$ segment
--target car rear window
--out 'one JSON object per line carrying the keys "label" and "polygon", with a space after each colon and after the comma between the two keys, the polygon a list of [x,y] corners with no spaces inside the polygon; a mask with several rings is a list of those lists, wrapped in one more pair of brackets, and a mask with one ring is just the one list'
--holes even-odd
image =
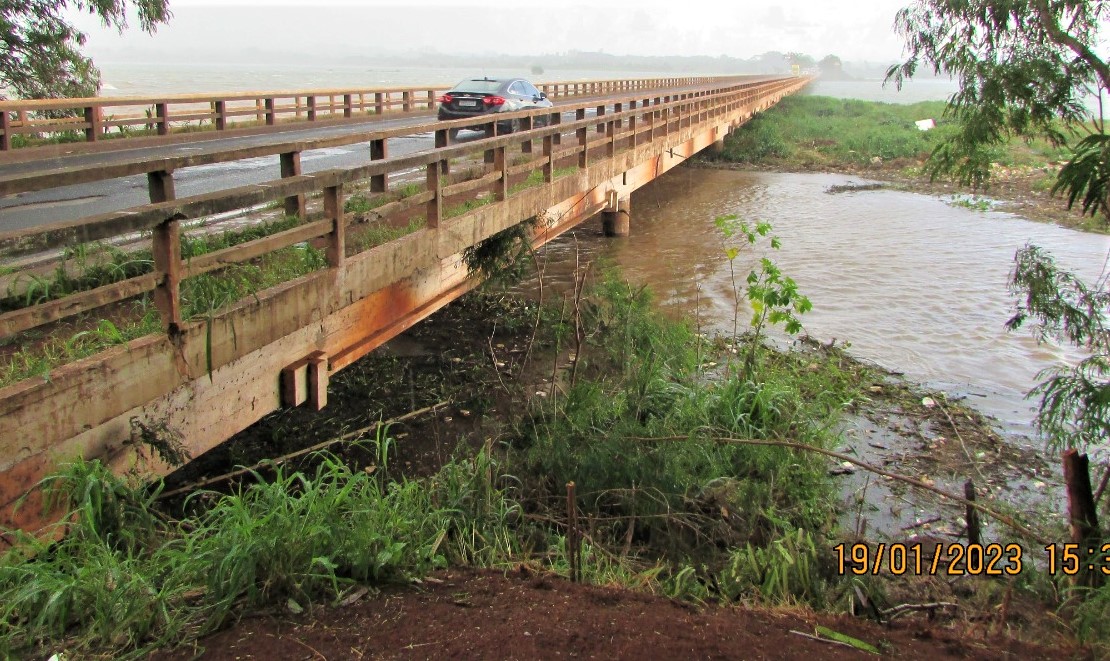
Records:
{"label": "car rear window", "polygon": [[478,79],[480,80],[469,80],[461,82],[451,89],[452,92],[471,92],[483,94],[497,92],[501,86],[501,81],[494,80],[492,81]]}

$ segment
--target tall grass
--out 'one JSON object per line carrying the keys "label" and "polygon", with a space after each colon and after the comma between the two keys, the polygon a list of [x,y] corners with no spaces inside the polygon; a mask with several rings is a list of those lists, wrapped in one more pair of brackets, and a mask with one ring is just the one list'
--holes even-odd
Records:
{"label": "tall grass", "polygon": [[490,564],[511,559],[518,550],[506,524],[516,507],[489,477],[499,475],[497,464],[487,455],[447,466],[430,481],[393,481],[351,469],[330,455],[319,455],[315,470],[291,472],[276,466],[274,477],[220,497],[201,513],[176,522],[153,509],[156,493],[122,481],[98,462],[76,463],[45,486],[71,513],[63,524],[68,534],[55,544],[28,538],[0,560],[0,655],[66,650],[77,654],[107,651],[134,656],[151,647],[184,641],[219,627],[233,612],[265,604],[294,602],[303,608],[334,600],[355,584],[379,584],[420,575],[451,562]]}
{"label": "tall grass", "polygon": [[850,397],[847,386],[828,381],[818,389],[802,389],[799,380],[821,381],[785,361],[764,360],[750,378],[730,378],[706,370],[698,357],[696,336],[685,324],[662,319],[655,314],[649,293],[609,278],[587,306],[582,325],[594,342],[578,356],[580,370],[592,378],[568,385],[567,392],[536,407],[519,432],[514,459],[522,466],[517,473],[528,476],[527,494],[540,502],[556,502],[566,482],[576,482],[580,506],[596,534],[619,548],[632,540],[645,557],[692,564],[708,563],[717,572],[728,562],[721,549],[767,546],[800,527],[818,536],[831,528],[834,499],[822,460],[780,448],[721,443],[720,438],[790,438],[823,445],[833,444],[832,422]]}
{"label": "tall grass", "polygon": [[[728,161],[799,166],[868,165],[874,160],[923,159],[958,129],[944,117],[945,102],[931,101],[905,105],[808,95],[794,95],[784,99],[773,108],[755,117],[728,138],[722,158]],[[1038,166],[1068,158],[1068,148],[1051,145],[1042,140],[1027,142],[1016,140],[993,151],[992,161],[1005,166]],[[936,119],[937,127],[929,131],[919,131],[914,122],[922,119]]]}
{"label": "tall grass", "polygon": [[[566,392],[533,406],[504,437],[507,452],[494,456],[489,448],[458,457],[424,481],[399,478],[392,464],[393,441],[384,430],[367,444],[377,470],[352,469],[330,454],[318,454],[309,468],[274,467],[270,479],[260,475],[227,495],[197,494],[188,501],[185,518],[176,519],[154,509],[158,490],[126,483],[96,462],[75,464],[45,485],[70,514],[62,524],[69,533],[56,544],[30,539],[0,560],[0,654],[103,653],[138,656],[151,647],[186,642],[215,629],[243,610],[273,604],[302,608],[339,599],[356,585],[405,580],[448,565],[506,566],[523,560],[565,573],[575,553],[585,581],[645,589],[687,599],[825,603],[828,581],[815,558],[833,520],[833,493],[822,461],[790,450],[719,442],[723,438],[789,438],[831,444],[837,414],[856,394],[848,379],[818,357],[792,358],[766,352],[744,379],[725,377],[706,360],[704,342],[687,325],[658,317],[649,292],[608,277],[580,301],[581,317],[559,322],[551,309],[543,340],[557,355],[570,333],[582,332],[577,372],[561,376]],[[589,533],[577,553],[567,543],[565,482],[576,481],[581,525]],[[713,342],[711,352],[733,351],[727,342]]]}

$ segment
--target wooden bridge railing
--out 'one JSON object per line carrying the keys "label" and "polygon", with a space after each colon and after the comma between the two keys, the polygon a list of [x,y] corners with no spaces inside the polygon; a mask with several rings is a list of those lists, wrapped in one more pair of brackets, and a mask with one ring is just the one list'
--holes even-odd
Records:
{"label": "wooden bridge railing", "polygon": [[[70,136],[93,143],[109,135],[114,128],[121,135],[168,135],[173,129],[194,130],[204,128],[223,130],[251,125],[268,126],[290,121],[342,120],[398,112],[429,112],[435,108],[437,98],[447,88],[426,86],[365,89],[331,89],[288,91],[257,91],[229,93],[131,97],[105,97],[0,101],[0,151],[12,150],[16,145],[15,136]],[[674,77],[658,78],[547,82],[538,86],[543,92],[555,98],[628,92],[652,88],[709,83],[724,77]]]}
{"label": "wooden bridge railing", "polygon": [[[12,257],[149,233],[155,270],[133,278],[0,314],[0,339],[154,291],[167,329],[182,323],[178,288],[180,281],[294,245],[326,237],[328,264],[333,267],[343,260],[348,217],[342,213],[342,191],[357,181],[370,182],[369,194],[387,194],[389,175],[412,168],[426,168],[425,190],[377,209],[375,215],[387,224],[404,225],[396,219],[422,204],[427,228],[438,228],[446,202],[491,189],[494,202],[505,199],[508,181],[541,170],[543,182],[550,183],[555,167],[570,165],[579,170],[588,167],[600,146],[606,159],[624,149],[667,136],[674,131],[799,84],[789,79],[658,97],[643,95],[622,98],[602,105],[578,104],[569,108],[578,117],[573,123],[560,122],[565,106],[557,113],[529,111],[499,115],[497,121],[515,119],[528,125],[543,119],[548,126],[496,137],[496,123],[488,124],[489,138],[451,146],[448,138],[452,126],[474,120],[459,120],[406,129],[410,133],[435,129],[437,148],[400,158],[383,157],[364,167],[305,175],[287,170],[282,178],[265,183],[179,199],[167,194],[163,171],[150,171],[152,204],[71,222],[58,223],[29,230],[0,232],[0,261],[9,261]],[[292,229],[186,261],[180,255],[179,237],[183,221],[265,205],[282,199],[288,213],[311,221]],[[0,288],[17,295],[56,267],[52,264],[25,273],[16,268],[0,278]],[[450,181],[451,162],[477,152],[484,152],[484,172],[471,180]],[[307,197],[323,195],[323,213],[307,214]],[[521,154],[513,164],[508,161],[509,146]],[[563,140],[566,132],[574,132],[574,143],[564,147]],[[542,144],[542,156],[532,151],[535,143]],[[587,120],[586,109],[594,109],[596,116]],[[370,144],[385,138],[374,136]]]}
{"label": "wooden bridge railing", "polygon": [[[31,529],[42,523],[41,503],[33,498],[13,508],[64,457],[99,458],[120,470],[133,469],[139,447],[128,441],[136,423],[162,424],[180,434],[188,452],[198,455],[281,406],[324,405],[329,377],[469,288],[472,282],[460,257],[466,249],[533,217],[536,246],[606,207],[609,194],[625,195],[722,137],[730,129],[806,83],[798,78],[716,86],[669,96],[644,93],[579,104],[569,122],[560,113],[520,112],[497,117],[522,121],[523,131],[489,137],[461,144],[449,144],[450,123],[434,123],[437,148],[402,156],[385,156],[360,167],[284,177],[260,184],[176,199],[26,231],[0,233],[0,253],[56,249],[119,238],[148,253],[146,271],[107,285],[0,313],[0,342],[40,341],[53,330],[72,332],[79,323],[95,325],[106,305],[121,325],[126,312],[119,304],[131,299],[150,299],[164,330],[129,340],[118,338],[94,355],[0,387],[0,527]],[[321,256],[310,270],[190,319],[184,311],[183,288],[192,278],[226,273],[244,264],[256,265],[279,253],[312,249]],[[201,218],[300,197],[311,200],[299,220],[282,231],[188,259],[184,254],[185,225]],[[345,200],[358,189],[372,204],[350,211]],[[420,186],[401,185],[400,172],[420,172]],[[368,239],[374,229],[392,229],[388,239]],[[50,325],[71,318],[74,325]],[[145,464],[151,472],[169,469]]]}

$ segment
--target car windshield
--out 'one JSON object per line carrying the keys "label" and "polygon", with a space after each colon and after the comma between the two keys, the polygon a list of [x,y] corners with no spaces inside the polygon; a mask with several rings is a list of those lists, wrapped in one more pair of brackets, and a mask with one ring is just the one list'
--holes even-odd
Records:
{"label": "car windshield", "polygon": [[500,89],[502,82],[497,80],[488,80],[479,79],[475,80],[469,80],[461,82],[454,87],[450,92],[469,92],[485,94],[496,92]]}

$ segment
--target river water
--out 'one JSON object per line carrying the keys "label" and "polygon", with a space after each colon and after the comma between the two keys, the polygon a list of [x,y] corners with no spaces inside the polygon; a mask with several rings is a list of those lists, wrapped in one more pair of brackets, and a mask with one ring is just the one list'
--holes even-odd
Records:
{"label": "river water", "polygon": [[[573,264],[576,248],[585,259],[614,262],[633,285],[649,284],[666,313],[699,318],[704,331],[731,334],[734,298],[724,241],[713,221],[718,215],[735,214],[748,221],[767,220],[783,244],[769,255],[812,301],[814,309],[801,317],[806,333],[822,342],[850,343],[849,354],[905,375],[907,379],[960,398],[992,418],[1009,443],[1038,451],[1043,445],[1032,428],[1033,402],[1024,398],[1040,371],[1080,357],[1073,348],[1037,343],[1027,330],[1008,333],[1004,326],[1016,303],[1006,288],[1016,250],[1031,242],[1053,253],[1059,264],[1092,281],[1104,272],[1110,250],[1110,237],[1083,233],[994,211],[979,211],[953,205],[939,197],[883,189],[830,193],[830,187],[868,183],[866,179],[834,174],[793,174],[678,168],[632,195],[630,238],[604,239],[594,225],[552,245],[552,263]],[[892,511],[871,521],[886,532],[910,525],[928,509],[891,507]],[[1023,484],[1017,502],[1053,500],[1050,509],[1059,505],[1054,487]],[[763,251],[739,256],[736,265],[741,280]],[[870,499],[901,499],[874,486]],[[1057,462],[1051,461],[1047,481],[1053,483]],[[848,490],[859,487],[863,477],[849,481]],[[748,316],[741,312],[741,332]]]}

